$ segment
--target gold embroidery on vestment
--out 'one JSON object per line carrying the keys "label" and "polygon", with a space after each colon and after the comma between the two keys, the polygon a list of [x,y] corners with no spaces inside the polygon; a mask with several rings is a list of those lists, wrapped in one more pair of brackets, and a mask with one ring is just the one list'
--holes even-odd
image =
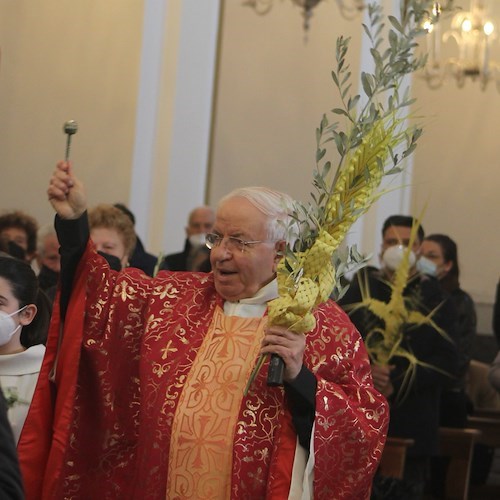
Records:
{"label": "gold embroidery on vestment", "polygon": [[230,497],[233,439],[243,396],[243,391],[259,352],[267,318],[243,318],[225,316],[221,309],[217,307],[211,324],[188,375],[179,400],[172,428],[166,498],[224,499]]}

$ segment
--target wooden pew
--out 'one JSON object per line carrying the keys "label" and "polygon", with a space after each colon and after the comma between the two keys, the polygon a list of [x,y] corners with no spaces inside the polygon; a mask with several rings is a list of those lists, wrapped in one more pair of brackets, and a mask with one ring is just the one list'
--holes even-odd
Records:
{"label": "wooden pew", "polygon": [[407,449],[415,443],[413,439],[396,438],[394,437],[388,437],[384,448],[379,467],[379,472],[386,477],[402,478],[404,473],[404,467]]}
{"label": "wooden pew", "polygon": [[[467,426],[481,432],[478,442],[485,445],[496,448],[500,448],[500,412],[497,410],[477,410],[473,416],[468,417]],[[500,485],[494,484],[485,484],[483,485],[475,485],[471,487],[470,494],[470,500],[479,500],[500,499]]]}
{"label": "wooden pew", "polygon": [[440,455],[450,459],[446,474],[444,488],[446,499],[454,499],[467,500],[469,496],[470,472],[474,445],[481,436],[481,430],[466,428],[465,429],[447,428],[443,427],[439,429],[439,437]]}
{"label": "wooden pew", "polygon": [[473,417],[487,418],[496,419],[500,422],[500,410],[491,408],[480,408],[474,410]]}
{"label": "wooden pew", "polygon": [[467,420],[467,427],[481,431],[481,436],[478,442],[494,447],[500,447],[500,418],[496,418],[477,416],[469,416]]}

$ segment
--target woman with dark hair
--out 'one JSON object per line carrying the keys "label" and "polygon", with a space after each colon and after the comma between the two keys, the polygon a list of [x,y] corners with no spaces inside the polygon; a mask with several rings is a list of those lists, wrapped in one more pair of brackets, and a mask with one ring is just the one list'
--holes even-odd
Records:
{"label": "woman with dark hair", "polygon": [[471,352],[476,335],[477,317],[474,303],[470,295],[460,288],[459,277],[458,251],[456,243],[448,236],[443,234],[433,234],[426,237],[423,242],[420,251],[421,256],[417,266],[422,272],[435,276],[440,282],[442,287],[448,294],[457,311],[458,317],[458,323],[454,340],[457,345],[460,357],[460,369],[458,378],[455,382],[443,395],[441,410],[441,425],[453,427],[464,427],[466,420],[466,411],[465,380],[471,357]]}
{"label": "woman with dark hair", "polygon": [[45,350],[44,344],[46,337],[51,313],[49,300],[39,288],[38,281],[34,272],[28,263],[11,257],[0,256],[0,383],[9,407],[8,416],[17,442],[26,417],[36,384]]}
{"label": "woman with dark hair", "polygon": [[[442,390],[440,401],[440,427],[446,427],[465,428],[467,420],[467,415],[471,410],[472,404],[466,393],[466,384],[473,345],[476,334],[477,317],[473,300],[465,291],[460,288],[457,244],[449,236],[442,234],[431,234],[424,239],[419,252],[420,256],[417,265],[419,271],[437,278],[456,310],[457,322],[454,332],[453,340],[456,344],[459,357],[459,370],[456,378],[450,379],[450,383]],[[442,499],[444,488],[443,478],[449,462],[447,457],[435,456],[432,461],[431,468],[431,486],[433,494]],[[472,480],[475,484],[481,480],[475,469],[489,469],[491,463],[485,454],[484,458],[475,456],[472,473]]]}
{"label": "woman with dark hair", "polygon": [[[420,252],[425,259],[427,267],[420,270],[438,278],[443,288],[450,294],[460,288],[459,278],[458,252],[456,243],[448,236],[443,234],[433,234],[426,237],[423,242]],[[422,267],[422,262],[419,266]]]}

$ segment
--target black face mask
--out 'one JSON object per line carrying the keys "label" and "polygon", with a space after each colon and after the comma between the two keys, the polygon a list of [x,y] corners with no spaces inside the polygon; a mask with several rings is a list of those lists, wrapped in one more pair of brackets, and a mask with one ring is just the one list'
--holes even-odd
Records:
{"label": "black face mask", "polygon": [[7,242],[8,252],[11,256],[16,258],[20,260],[26,260],[26,251],[20,246],[13,241],[9,241]]}
{"label": "black face mask", "polygon": [[104,252],[98,251],[98,253],[106,259],[112,270],[119,271],[123,268],[122,267],[120,259],[115,256],[108,254]]}
{"label": "black face mask", "polygon": [[43,265],[40,270],[38,277],[39,283],[40,288],[45,291],[50,288],[56,285],[60,274],[56,272]]}

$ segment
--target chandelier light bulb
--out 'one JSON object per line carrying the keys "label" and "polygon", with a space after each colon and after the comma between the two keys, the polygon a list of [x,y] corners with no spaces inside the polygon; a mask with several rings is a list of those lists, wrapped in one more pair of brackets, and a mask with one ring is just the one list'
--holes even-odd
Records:
{"label": "chandelier light bulb", "polygon": [[463,20],[462,25],[462,31],[469,33],[472,29],[472,23],[470,19],[467,18]]}
{"label": "chandelier light bulb", "polygon": [[494,31],[494,26],[492,22],[488,21],[484,24],[483,30],[486,36],[490,36]]}
{"label": "chandelier light bulb", "polygon": [[427,31],[429,34],[433,32],[434,27],[433,23],[429,20],[426,20],[423,25],[423,29]]}

